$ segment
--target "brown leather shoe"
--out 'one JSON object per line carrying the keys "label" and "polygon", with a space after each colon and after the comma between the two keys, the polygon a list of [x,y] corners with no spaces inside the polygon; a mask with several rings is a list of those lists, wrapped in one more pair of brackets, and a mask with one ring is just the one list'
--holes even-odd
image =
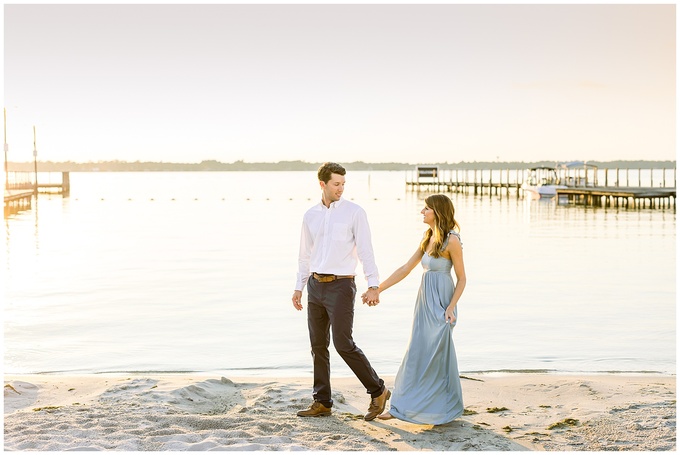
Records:
{"label": "brown leather shoe", "polygon": [[318,401],[314,401],[314,403],[308,409],[299,411],[297,412],[297,416],[304,417],[310,417],[327,416],[331,415],[331,408],[326,407],[322,403]]}
{"label": "brown leather shoe", "polygon": [[386,387],[384,391],[380,396],[371,399],[371,402],[368,409],[368,413],[364,417],[364,421],[370,421],[375,419],[379,414],[383,413],[386,405],[387,400],[391,397],[391,393]]}

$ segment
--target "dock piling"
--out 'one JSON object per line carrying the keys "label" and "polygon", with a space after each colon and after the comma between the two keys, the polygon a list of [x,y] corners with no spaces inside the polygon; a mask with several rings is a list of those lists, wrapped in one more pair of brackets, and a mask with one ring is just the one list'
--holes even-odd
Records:
{"label": "dock piling", "polygon": [[[604,174],[604,186],[596,186],[597,176],[582,187],[556,188],[558,205],[564,201],[570,204],[598,207],[618,207],[636,209],[648,207],[653,208],[675,208],[676,187],[666,187],[666,169],[662,170],[662,176],[656,179],[660,186],[654,187],[654,172],[659,170],[650,169],[649,187],[643,185],[642,169],[637,169],[637,186],[630,186],[631,180],[630,169],[626,169],[625,181],[627,186],[620,186],[622,169],[600,169]],[[477,195],[484,195],[487,190],[490,197],[496,196],[502,197],[503,192],[508,196],[512,191],[520,198],[524,197],[523,183],[525,179],[525,169],[514,169],[514,177],[509,169],[502,170],[480,169],[438,169],[436,180],[429,175],[417,173],[410,178],[406,175],[406,188],[417,191],[444,191]],[[615,172],[615,178],[609,178],[610,171]],[[673,184],[677,180],[674,173]]]}

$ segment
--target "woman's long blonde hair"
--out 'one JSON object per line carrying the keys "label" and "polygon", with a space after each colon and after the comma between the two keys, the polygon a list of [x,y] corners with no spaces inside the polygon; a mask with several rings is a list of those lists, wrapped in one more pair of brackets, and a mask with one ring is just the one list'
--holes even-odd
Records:
{"label": "woman's long blonde hair", "polygon": [[431,256],[436,258],[441,255],[441,250],[448,235],[451,230],[457,230],[461,229],[455,219],[455,210],[451,199],[445,195],[441,194],[436,194],[428,197],[424,200],[427,206],[433,209],[435,218],[434,229],[430,228],[426,231],[420,246],[423,253],[427,253],[427,247],[432,237],[434,240]]}

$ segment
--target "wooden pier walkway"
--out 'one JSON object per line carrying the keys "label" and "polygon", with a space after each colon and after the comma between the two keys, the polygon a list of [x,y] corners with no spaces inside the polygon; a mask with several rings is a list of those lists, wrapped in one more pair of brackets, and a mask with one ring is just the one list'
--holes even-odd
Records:
{"label": "wooden pier walkway", "polygon": [[675,207],[676,192],[676,188],[632,187],[594,187],[592,188],[557,188],[557,193],[558,203],[571,203],[581,205],[613,207],[636,208],[668,208]]}
{"label": "wooden pier walkway", "polygon": [[40,182],[36,185],[33,173],[21,172],[14,172],[9,174],[12,178],[8,178],[9,182],[7,187],[4,191],[4,215],[5,217],[23,210],[28,210],[32,208],[32,202],[37,193],[59,193],[66,195],[70,195],[70,176],[69,172],[61,172],[61,182],[55,182],[50,179],[45,182]]}
{"label": "wooden pier walkway", "polygon": [[419,167],[414,175],[406,179],[407,188],[418,191],[444,191],[448,192],[482,194],[487,190],[489,194],[500,194],[503,190],[507,195],[512,190],[519,193],[523,180],[523,170],[507,170],[497,171],[498,176],[494,182],[494,172],[488,169],[480,170],[463,169],[459,170],[435,170],[429,167]]}
{"label": "wooden pier walkway", "polygon": [[[638,174],[637,181],[640,186],[630,186],[629,169],[600,169],[604,176],[605,186],[590,185],[579,187],[557,188],[557,204],[568,204],[609,207],[619,207],[636,209],[647,208],[675,208],[676,191],[675,184],[675,170],[667,170],[673,174],[668,182],[673,187],[667,186],[666,170],[663,170],[663,179],[654,181],[652,177],[655,170],[643,169],[649,173],[649,184],[657,184],[661,186],[643,186],[642,171],[635,168]],[[462,193],[481,195],[486,193],[490,196],[495,194],[500,196],[513,194],[520,198],[525,197],[523,184],[527,179],[527,170],[522,169],[504,170],[478,169],[440,169],[435,166],[419,166],[406,177],[406,188],[415,191]],[[625,181],[626,186],[619,186],[619,182]],[[618,175],[624,171],[625,180]],[[614,179],[609,175],[614,174]]]}
{"label": "wooden pier walkway", "polygon": [[34,190],[6,189],[4,191],[4,215],[5,217],[23,210],[27,210],[31,209],[34,194]]}

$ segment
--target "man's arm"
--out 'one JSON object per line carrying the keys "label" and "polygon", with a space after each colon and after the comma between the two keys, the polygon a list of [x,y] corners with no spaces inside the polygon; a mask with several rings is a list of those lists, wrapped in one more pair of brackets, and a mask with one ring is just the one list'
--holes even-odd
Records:
{"label": "man's arm", "polygon": [[361,207],[355,215],[354,222],[354,232],[358,258],[362,264],[365,277],[369,287],[377,287],[379,284],[379,278],[378,269],[375,261],[371,238],[371,232],[366,213]]}
{"label": "man's arm", "polygon": [[305,220],[303,220],[300,237],[298,259],[298,270],[295,290],[303,290],[309,277],[310,271],[310,264],[311,252],[313,244],[313,239],[309,228]]}
{"label": "man's arm", "polygon": [[312,239],[311,234],[304,219],[303,220],[300,237],[298,260],[298,270],[295,288],[292,298],[293,305],[299,312],[303,308],[301,303],[302,295],[302,291],[306,284],[309,277],[310,262],[312,243]]}

